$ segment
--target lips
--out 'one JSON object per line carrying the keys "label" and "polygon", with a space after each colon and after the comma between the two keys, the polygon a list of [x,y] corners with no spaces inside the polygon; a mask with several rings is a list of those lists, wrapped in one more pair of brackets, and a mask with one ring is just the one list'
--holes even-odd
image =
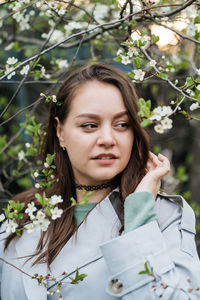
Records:
{"label": "lips", "polygon": [[101,160],[110,159],[115,159],[118,157],[114,154],[110,153],[103,153],[101,154],[100,154],[94,157],[93,159],[103,159]]}

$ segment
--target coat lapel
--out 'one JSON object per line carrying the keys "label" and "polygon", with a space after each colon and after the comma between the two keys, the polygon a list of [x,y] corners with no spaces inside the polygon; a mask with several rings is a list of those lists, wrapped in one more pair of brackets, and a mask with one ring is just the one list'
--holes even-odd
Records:
{"label": "coat lapel", "polygon": [[100,259],[103,256],[99,248],[100,244],[114,237],[118,236],[118,231],[120,224],[117,216],[110,201],[108,195],[102,202],[98,203],[95,207],[89,214],[86,220],[81,225],[76,235],[71,238],[63,248],[51,265],[52,273],[56,276],[60,275],[63,271],[67,271],[67,275],[63,277],[63,279],[71,275],[77,268],[81,269],[82,267],[91,263],[96,260]]}
{"label": "coat lapel", "polygon": [[[72,236],[55,259],[51,265],[51,271],[54,276],[64,279],[74,272],[84,266],[96,260],[100,259],[102,256],[98,245],[112,238],[118,236],[118,230],[120,226],[120,223],[115,211],[109,199],[109,194],[103,201],[97,204],[89,214],[86,221],[81,224],[76,235]],[[34,253],[40,236],[40,232],[35,232],[31,234],[25,232],[16,244],[17,256],[22,257]],[[43,300],[47,300],[47,291],[43,286],[39,286],[37,280],[31,279],[26,274],[22,274],[25,289],[28,300],[33,300],[38,299]],[[39,274],[44,276],[49,273],[46,264],[39,264],[32,266],[34,259],[32,259],[26,262],[27,258],[20,259],[21,268],[30,275]],[[67,274],[61,278],[61,274],[66,270]],[[49,285],[50,289],[52,285],[50,281]]]}

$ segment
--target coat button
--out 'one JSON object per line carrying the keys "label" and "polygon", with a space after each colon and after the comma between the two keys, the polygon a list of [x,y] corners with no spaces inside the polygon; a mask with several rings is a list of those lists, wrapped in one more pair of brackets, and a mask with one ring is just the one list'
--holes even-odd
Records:
{"label": "coat button", "polygon": [[109,287],[112,292],[112,293],[117,294],[119,294],[123,289],[123,285],[121,281],[117,279],[112,279],[109,284]]}

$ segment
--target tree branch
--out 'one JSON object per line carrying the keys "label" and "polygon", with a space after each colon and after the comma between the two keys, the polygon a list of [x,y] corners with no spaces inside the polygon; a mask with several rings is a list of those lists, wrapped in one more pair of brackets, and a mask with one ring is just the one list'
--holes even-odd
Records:
{"label": "tree branch", "polygon": [[160,23],[155,20],[153,20],[155,24],[156,23],[158,25],[168,29],[174,32],[181,37],[181,38],[186,39],[193,42],[197,44],[200,44],[200,41],[197,40],[187,36],[181,33],[177,30],[166,25],[162,23]]}
{"label": "tree branch", "polygon": [[34,4],[38,1],[34,1],[34,2],[22,7],[17,10],[7,14],[0,18],[0,21],[2,21],[7,18],[12,16],[18,12],[22,11],[23,10],[32,6],[34,5],[32,4]]}
{"label": "tree branch", "polygon": [[[160,78],[164,81],[168,82],[169,85],[178,92],[185,98],[187,98],[196,102],[198,102],[198,100],[186,94],[179,88],[169,79],[168,78],[166,79]],[[148,60],[149,61],[153,60],[151,58],[145,49],[141,47],[141,49],[144,54]],[[155,66],[153,67],[156,72],[156,73],[160,74],[161,73],[157,67]]]}

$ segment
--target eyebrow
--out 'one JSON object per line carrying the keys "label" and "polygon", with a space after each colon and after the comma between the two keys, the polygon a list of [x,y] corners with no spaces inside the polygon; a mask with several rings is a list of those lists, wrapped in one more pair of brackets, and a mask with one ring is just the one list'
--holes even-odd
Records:
{"label": "eyebrow", "polygon": [[[93,119],[97,119],[101,117],[97,114],[89,113],[84,113],[86,114],[81,114],[76,117],[75,119],[81,118],[85,118],[88,117]],[[128,116],[128,112],[127,111],[124,111],[120,112],[114,115],[114,119],[120,118],[120,117],[124,116]]]}

